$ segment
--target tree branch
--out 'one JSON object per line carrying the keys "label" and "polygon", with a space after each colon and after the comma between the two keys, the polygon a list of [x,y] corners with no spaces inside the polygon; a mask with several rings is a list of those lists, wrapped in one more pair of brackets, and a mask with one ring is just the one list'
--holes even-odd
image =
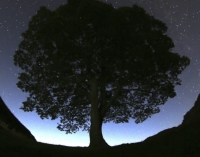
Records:
{"label": "tree branch", "polygon": [[104,106],[102,108],[100,111],[101,116],[104,117],[106,113],[109,109],[110,107],[119,95],[119,94],[121,90],[121,86],[119,83],[115,91],[113,96],[111,98],[109,102]]}
{"label": "tree branch", "polygon": [[126,89],[122,88],[121,90],[134,90],[135,91],[140,89],[138,88],[130,88]]}

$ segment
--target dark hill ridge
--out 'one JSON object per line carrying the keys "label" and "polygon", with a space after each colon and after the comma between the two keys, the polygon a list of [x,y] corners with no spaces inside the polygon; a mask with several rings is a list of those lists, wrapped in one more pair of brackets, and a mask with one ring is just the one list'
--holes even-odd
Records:
{"label": "dark hill ridge", "polygon": [[36,141],[35,137],[31,134],[29,130],[16,118],[8,108],[0,96],[0,128],[2,129],[6,129],[8,132],[9,130],[21,135],[25,137],[34,141]]}
{"label": "dark hill ridge", "polygon": [[191,110],[187,112],[182,123],[179,126],[164,130],[153,136],[148,138],[142,142],[129,144],[124,144],[116,146],[110,148],[100,149],[92,149],[81,147],[70,147],[55,145],[46,144],[25,139],[21,139],[18,137],[5,131],[0,129],[0,157],[12,157],[16,156],[25,157],[42,157],[46,156],[51,157],[67,157],[65,156],[74,157],[135,157],[200,157],[200,115],[200,94],[194,106]]}
{"label": "dark hill ridge", "polygon": [[200,157],[200,93],[194,105],[184,116],[184,118],[182,122],[179,126],[171,128],[164,130],[153,136],[147,138],[143,143],[149,145],[155,144],[154,145],[154,147],[160,148],[161,151],[163,148],[163,153],[166,151],[170,152],[170,156],[174,154],[191,157]]}
{"label": "dark hill ridge", "polygon": [[199,122],[200,124],[200,93],[194,105],[190,110],[190,111],[187,112],[184,116],[183,122],[182,122],[181,126],[184,126],[189,124]]}
{"label": "dark hill ridge", "polygon": [[[167,136],[177,132],[179,132],[184,129],[189,127],[194,129],[200,128],[200,93],[196,101],[195,102],[194,106],[185,114],[182,122],[179,126],[167,129],[162,131],[157,134],[146,139],[146,140],[144,141],[155,140],[159,138]],[[200,136],[198,136],[199,138],[199,142],[200,140]]]}

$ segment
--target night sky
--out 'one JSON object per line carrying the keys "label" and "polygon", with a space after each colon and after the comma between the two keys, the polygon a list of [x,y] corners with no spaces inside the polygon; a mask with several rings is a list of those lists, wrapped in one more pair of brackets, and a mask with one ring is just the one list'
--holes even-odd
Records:
{"label": "night sky", "polygon": [[[200,6],[200,0],[116,0],[102,0],[105,2],[112,3],[114,7],[127,6],[131,6],[136,3],[143,8],[150,14],[164,22],[168,27],[168,34],[173,40],[176,46],[173,50],[181,55],[186,55],[191,59],[191,63],[180,76],[183,85],[176,87],[177,96],[173,99],[169,99],[165,105],[161,107],[161,112],[153,116],[142,123],[137,124],[132,120],[127,124],[117,124],[109,123],[103,125],[103,134],[106,141],[111,145],[118,145],[124,143],[132,143],[142,141],[146,138],[155,134],[162,130],[176,126],[182,122],[184,114],[192,107],[199,93],[200,87]],[[14,66],[13,60],[13,56],[21,40],[21,33],[25,31],[28,27],[28,23],[33,15],[34,15],[41,5],[47,6],[50,9],[55,9],[60,5],[68,2],[65,0],[1,0],[0,3],[0,95],[14,115],[28,128],[38,141],[48,143],[65,145],[70,146],[89,146],[89,133],[80,131],[75,134],[68,135],[56,129],[58,120],[53,121],[40,119],[38,115],[34,112],[27,113],[19,109],[22,105],[22,102],[26,100],[27,93],[24,93],[16,86],[18,74],[21,70]]]}

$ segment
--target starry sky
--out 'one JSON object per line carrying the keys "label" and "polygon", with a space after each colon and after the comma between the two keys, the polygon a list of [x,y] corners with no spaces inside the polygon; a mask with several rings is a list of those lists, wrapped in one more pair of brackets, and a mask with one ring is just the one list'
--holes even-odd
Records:
{"label": "starry sky", "polygon": [[[161,106],[161,112],[153,116],[142,123],[135,124],[133,120],[126,124],[118,124],[108,123],[103,125],[103,134],[105,139],[111,146],[126,143],[132,143],[142,141],[146,138],[155,134],[162,130],[176,126],[182,122],[184,114],[192,107],[199,93],[200,87],[200,6],[200,0],[101,0],[105,2],[110,3],[116,8],[123,6],[132,6],[133,4],[137,4],[142,7],[151,15],[165,23],[169,28],[167,33],[173,40],[175,44],[173,51],[189,57],[191,61],[191,63],[180,76],[183,85],[176,87],[177,96],[173,99],[169,99],[165,105]],[[58,130],[57,127],[58,120],[51,121],[47,119],[43,120],[34,112],[27,113],[19,109],[22,105],[22,102],[26,100],[27,94],[18,89],[16,85],[18,80],[17,78],[19,71],[21,70],[14,66],[13,60],[13,56],[21,40],[21,33],[25,31],[28,27],[28,23],[33,15],[35,15],[40,6],[43,5],[53,10],[59,6],[67,3],[67,0],[1,0],[0,3],[0,95],[11,111],[31,132],[35,137],[40,142],[70,146],[89,146],[89,133],[80,131],[75,134],[67,134]]]}

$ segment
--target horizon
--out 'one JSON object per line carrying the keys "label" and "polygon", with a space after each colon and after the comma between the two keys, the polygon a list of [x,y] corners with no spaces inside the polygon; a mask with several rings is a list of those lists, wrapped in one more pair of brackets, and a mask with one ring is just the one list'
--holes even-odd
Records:
{"label": "horizon", "polygon": [[[60,145],[70,147],[87,147],[89,144],[89,135],[90,134],[85,131],[78,131],[77,133],[69,134],[69,137],[65,132],[59,131],[56,127],[54,128],[51,126],[56,124],[51,120],[45,119],[43,120],[38,117],[35,119],[39,118],[41,121],[38,125],[38,126],[33,128],[33,130],[30,129],[33,127],[29,128],[24,124],[24,123],[19,120],[15,114],[9,108],[6,103],[5,104],[8,108],[19,121],[28,129],[35,138],[37,142],[38,142],[55,145]],[[122,139],[123,138],[124,134],[122,132],[120,133],[120,128],[119,130],[116,134],[111,135],[107,133],[107,127],[112,124],[106,123],[104,123],[102,129],[103,134],[104,138],[108,143],[111,146],[115,146],[124,144],[128,144],[141,142],[143,141],[147,138],[153,136],[158,133],[162,131],[176,126],[172,126],[168,128],[166,127],[157,132],[157,130],[153,130],[148,134],[144,135],[140,137],[134,141],[126,141]],[[137,125],[143,124],[142,128],[143,127],[148,127],[154,124],[154,120],[153,119],[156,118],[156,119],[159,117],[154,117],[151,121],[147,123],[148,119],[142,123],[136,124],[132,119],[132,124],[135,124],[136,128],[142,127]],[[130,124],[126,123],[124,124],[116,124],[112,125],[112,127],[111,131],[116,129],[119,128],[129,125]],[[58,140],[51,141],[53,139],[48,137],[52,135],[53,135],[54,131],[58,136]],[[41,126],[46,125],[48,124],[48,128],[52,130],[49,134],[46,129],[41,129]],[[117,137],[122,138],[120,140],[125,142],[120,143],[116,140],[116,135],[118,135]],[[77,142],[73,143],[71,140],[75,140]],[[196,100],[194,100],[192,107],[193,107]],[[182,120],[177,126],[182,123],[183,119]],[[68,140],[70,140],[70,143],[68,145]],[[133,138],[131,134],[128,135]],[[0,96],[4,102],[5,102],[1,96]],[[34,128],[39,128],[39,130],[38,130]],[[82,144],[78,143],[82,141]],[[154,116],[157,115],[156,113]]]}

